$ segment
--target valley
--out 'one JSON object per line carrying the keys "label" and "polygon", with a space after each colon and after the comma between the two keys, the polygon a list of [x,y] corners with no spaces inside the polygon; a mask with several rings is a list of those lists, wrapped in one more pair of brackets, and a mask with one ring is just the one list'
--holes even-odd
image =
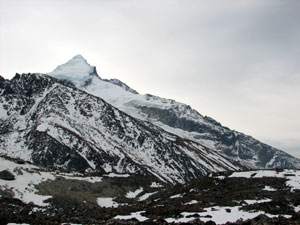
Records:
{"label": "valley", "polygon": [[300,170],[256,170],[241,172],[235,172],[231,171],[213,174],[195,180],[188,184],[171,185],[152,178],[126,174],[115,174],[111,173],[100,176],[93,174],[67,173],[35,166],[27,162],[1,157],[0,171],[8,171],[14,176],[14,180],[6,180],[0,177],[0,212],[1,221],[13,223],[44,224],[150,224],[184,223],[197,224],[252,224],[248,221],[259,221],[255,224],[299,224],[300,212]]}

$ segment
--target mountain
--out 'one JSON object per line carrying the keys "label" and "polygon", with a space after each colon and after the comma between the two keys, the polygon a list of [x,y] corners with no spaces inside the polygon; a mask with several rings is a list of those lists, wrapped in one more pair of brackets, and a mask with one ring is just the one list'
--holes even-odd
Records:
{"label": "mountain", "polygon": [[[116,79],[104,80],[97,74],[96,68],[92,66],[81,56],[77,55],[65,64],[60,66],[49,75],[43,74],[17,74],[9,81],[0,76],[0,224],[167,224],[171,223],[192,224],[298,224],[300,215],[300,171],[292,169],[279,169],[278,167],[299,168],[299,160],[281,151],[260,142],[251,137],[225,127],[210,117],[204,116],[185,104],[151,95],[141,95],[124,83]],[[277,167],[276,169],[252,169],[257,168]]]}
{"label": "mountain", "polygon": [[300,168],[300,160],[284,152],[257,140],[252,137],[225,127],[210,117],[204,116],[187,105],[176,101],[155,96],[149,94],[141,95],[127,85],[116,79],[106,80],[100,78],[96,71],[95,67],[89,65],[85,59],[80,55],[73,58],[53,71],[49,75],[66,81],[71,83],[78,88],[103,99],[110,104],[131,116],[156,125],[168,132],[197,143],[217,152],[228,158],[238,161],[247,167],[256,168]]}
{"label": "mountain", "polygon": [[[145,175],[156,177],[162,181],[170,183],[183,183],[211,172],[230,170],[237,170],[246,168],[235,161],[227,158],[219,153],[193,141],[168,132],[153,124],[133,117],[117,109],[99,97],[90,94],[71,85],[71,81],[67,82],[42,74],[18,74],[10,80],[0,79],[0,153],[4,155],[30,161],[44,166],[57,168],[68,171],[96,172],[102,174],[113,172]],[[84,87],[91,87],[97,82],[101,82],[108,86],[130,94],[140,96],[129,91],[125,88],[100,79],[95,72],[94,67],[89,69],[86,62],[82,57],[77,56],[67,63],[70,67],[64,65],[58,67],[57,71],[69,71],[61,76],[55,72],[58,78],[74,78],[75,74],[71,73],[71,68],[79,69],[81,76],[75,79],[74,84]]]}

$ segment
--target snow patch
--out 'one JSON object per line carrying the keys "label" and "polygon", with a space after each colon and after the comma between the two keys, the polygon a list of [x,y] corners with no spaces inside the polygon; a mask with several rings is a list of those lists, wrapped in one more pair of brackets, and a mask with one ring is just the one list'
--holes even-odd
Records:
{"label": "snow patch", "polygon": [[104,176],[113,178],[114,177],[128,177],[131,175],[127,174],[122,174],[111,173],[103,175]]}
{"label": "snow patch", "polygon": [[101,197],[97,198],[97,204],[102,207],[117,208],[119,205],[119,203],[113,201],[114,198],[108,197]]}
{"label": "snow patch", "polygon": [[146,193],[140,197],[139,197],[138,201],[143,201],[147,199],[154,194],[158,192],[153,192],[151,193]]}
{"label": "snow patch", "polygon": [[142,187],[133,192],[131,191],[127,193],[125,197],[128,198],[132,199],[139,195],[139,194],[143,192],[143,188]]}
{"label": "snow patch", "polygon": [[183,204],[186,205],[190,205],[198,203],[198,201],[196,200],[192,200],[189,202]]}
{"label": "snow patch", "polygon": [[7,114],[7,110],[6,110],[3,108],[3,104],[0,104],[0,118],[3,120],[7,119],[8,115]]}
{"label": "snow patch", "polygon": [[152,182],[150,186],[152,188],[158,188],[163,187],[163,185],[159,183],[153,182]]}
{"label": "snow patch", "polygon": [[243,200],[249,205],[254,204],[258,203],[256,204],[262,203],[269,202],[273,201],[270,199],[263,199],[259,200]]}
{"label": "snow patch", "polygon": [[119,215],[115,217],[114,218],[114,219],[125,220],[136,219],[140,222],[142,222],[147,220],[150,218],[147,218],[147,217],[140,215],[146,211],[140,211],[138,212],[134,212],[129,215]]}
{"label": "snow patch", "polygon": [[178,194],[176,195],[170,196],[170,199],[179,198],[183,197],[183,195],[182,194]]}
{"label": "snow patch", "polygon": [[266,191],[275,191],[277,190],[273,188],[270,186],[265,186],[263,190]]}

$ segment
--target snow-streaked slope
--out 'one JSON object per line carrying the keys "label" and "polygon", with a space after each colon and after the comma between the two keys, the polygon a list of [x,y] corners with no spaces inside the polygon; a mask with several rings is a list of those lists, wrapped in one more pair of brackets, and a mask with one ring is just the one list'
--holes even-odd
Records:
{"label": "snow-streaked slope", "polygon": [[217,152],[209,149],[197,143],[169,133],[154,125],[134,118],[120,111],[101,99],[71,86],[67,86],[58,80],[42,74],[25,74],[17,75],[10,81],[6,81],[1,90],[0,100],[9,117],[3,118],[0,127],[0,153],[15,157],[20,157],[47,166],[52,166],[70,170],[130,173],[156,176],[163,181],[172,183],[183,182],[202,176],[210,172],[242,169],[241,165],[224,157]]}
{"label": "snow-streaked slope", "polygon": [[[204,116],[189,106],[170,99],[162,98],[148,94],[144,95],[139,94],[120,81],[116,82],[115,79],[109,80],[103,80],[95,73],[81,73],[78,76],[79,71],[76,71],[76,66],[70,66],[66,63],[63,68],[54,70],[50,75],[55,77],[64,79],[72,83],[77,87],[89,93],[100,97],[117,108],[136,118],[151,122],[167,131],[176,135],[196,142],[210,149],[215,150],[227,157],[238,161],[245,166],[255,168],[300,168],[300,160],[284,152],[262,143],[255,139],[239,132],[228,129],[210,117]],[[77,76],[80,77],[86,76],[79,84]],[[79,65],[86,63],[85,59],[81,58]],[[95,70],[91,65],[89,71]],[[72,64],[78,62],[71,59]]]}

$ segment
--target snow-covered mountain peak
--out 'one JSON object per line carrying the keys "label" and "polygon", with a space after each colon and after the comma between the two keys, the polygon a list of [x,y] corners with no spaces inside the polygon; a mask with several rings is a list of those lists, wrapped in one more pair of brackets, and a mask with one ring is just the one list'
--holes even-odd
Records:
{"label": "snow-covered mountain peak", "polygon": [[87,61],[82,55],[78,54],[71,59],[67,62],[66,63],[59,66],[52,72],[48,73],[49,75],[58,79],[66,80],[72,82],[75,86],[80,87],[82,87],[88,84],[94,75],[98,76],[95,67],[90,65]]}
{"label": "snow-covered mountain peak", "polygon": [[71,60],[68,61],[70,61],[79,60],[87,62],[87,60],[80,54],[75,55]]}
{"label": "snow-covered mountain peak", "polygon": [[[219,153],[231,159],[236,160],[247,167],[256,168],[300,168],[300,161],[281,151],[258,141],[251,137],[222,126],[220,123],[209,117],[203,116],[198,112],[186,104],[148,94],[144,95],[139,94],[122,82],[116,79],[101,79],[96,72],[95,67],[91,67],[82,56],[76,56],[64,65],[58,67],[51,75],[57,78],[56,73],[62,76],[70,75],[66,78],[78,88],[88,93],[99,97],[120,110],[135,118],[152,123],[169,132],[181,137],[195,142]],[[82,83],[76,82],[79,80],[72,78],[78,74],[87,77],[76,67],[81,64],[90,66],[88,68],[94,68],[94,75],[87,79]],[[77,65],[77,61],[82,62]],[[72,66],[74,61],[76,66]],[[62,75],[61,70],[65,73]]]}

